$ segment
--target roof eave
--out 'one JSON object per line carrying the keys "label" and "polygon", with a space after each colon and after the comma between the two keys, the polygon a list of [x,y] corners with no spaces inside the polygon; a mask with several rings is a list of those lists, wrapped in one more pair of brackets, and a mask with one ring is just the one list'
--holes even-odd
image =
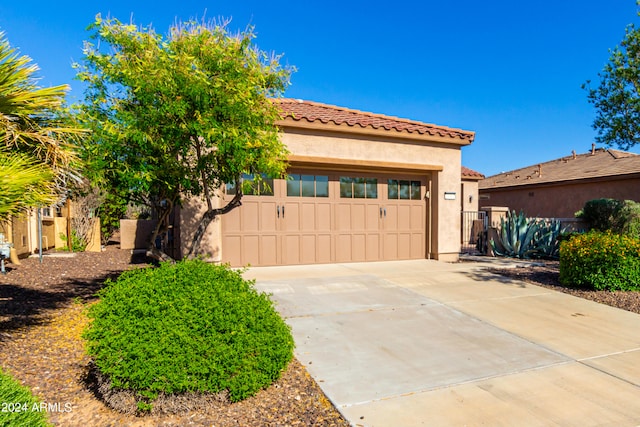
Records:
{"label": "roof eave", "polygon": [[389,130],[382,128],[362,127],[358,125],[354,126],[346,124],[324,123],[315,121],[311,122],[307,120],[296,120],[290,117],[287,117],[276,122],[277,125],[283,128],[295,128],[309,130],[340,132],[342,133],[383,137],[390,137],[410,140],[415,141],[451,144],[461,146],[466,146],[471,144],[475,137],[475,132],[459,132],[464,137],[446,137],[424,133],[412,132],[401,132],[394,130]]}
{"label": "roof eave", "polygon": [[640,178],[640,172],[631,172],[626,174],[610,175],[605,175],[579,178],[562,180],[538,182],[534,181],[512,184],[514,185],[494,186],[482,187],[481,182],[478,190],[491,191],[510,190],[537,186],[544,187],[578,184],[588,182],[620,180],[635,178]]}

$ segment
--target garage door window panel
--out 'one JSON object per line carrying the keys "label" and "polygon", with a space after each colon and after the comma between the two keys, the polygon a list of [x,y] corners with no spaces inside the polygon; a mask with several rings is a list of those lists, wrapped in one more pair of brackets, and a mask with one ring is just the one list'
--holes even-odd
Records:
{"label": "garage door window panel", "polygon": [[377,178],[351,177],[340,177],[340,198],[378,199],[377,184]]}
{"label": "garage door window panel", "polygon": [[416,181],[389,179],[387,185],[388,192],[387,196],[389,200],[421,200],[421,181]]}
{"label": "garage door window panel", "polygon": [[[274,182],[273,178],[268,177],[264,174],[260,175],[259,179],[253,174],[243,174],[243,191],[244,195],[257,196],[274,196]],[[225,185],[225,191],[227,195],[235,195],[237,183],[234,181]]]}
{"label": "garage door window panel", "polygon": [[419,181],[411,181],[411,197],[410,195],[411,200],[421,200],[421,182]]}
{"label": "garage door window panel", "polygon": [[299,174],[290,174],[287,183],[287,197],[328,197],[328,176],[305,175]]}

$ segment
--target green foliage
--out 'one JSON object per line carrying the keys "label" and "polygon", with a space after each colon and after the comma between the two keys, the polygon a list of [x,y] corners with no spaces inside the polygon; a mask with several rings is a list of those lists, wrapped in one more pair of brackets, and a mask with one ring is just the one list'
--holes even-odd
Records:
{"label": "green foliage", "polygon": [[544,258],[555,259],[559,258],[559,253],[561,238],[564,234],[566,229],[562,227],[561,221],[554,220],[546,221],[542,220],[540,223],[540,229],[534,240],[537,248],[537,256]]}
{"label": "green foliage", "polygon": [[560,248],[560,280],[562,284],[590,288],[598,290],[640,290],[640,240],[610,232],[602,232],[593,230],[587,233],[576,235],[570,239],[562,242]]}
{"label": "green foliage", "polygon": [[521,258],[528,258],[536,251],[532,244],[534,236],[539,230],[539,226],[536,220],[527,218],[522,211],[517,216],[514,210],[513,212],[507,212],[507,219],[501,218],[501,224],[499,234],[499,241],[503,248],[500,248],[492,238],[491,242],[492,248],[497,255],[506,256]]}
{"label": "green foliage", "polygon": [[[8,175],[6,170],[21,169],[21,181],[7,184],[3,182],[1,187],[3,194],[6,188],[13,189],[22,187],[26,196],[22,200],[18,200],[17,204],[28,208],[41,206],[43,202],[49,204],[59,199],[71,179],[77,179],[76,174],[79,166],[74,144],[83,134],[82,130],[71,125],[71,119],[64,107],[64,102],[67,86],[59,86],[44,88],[38,86],[35,74],[38,69],[28,56],[22,56],[10,45],[3,32],[0,32],[0,158],[3,158],[0,179],[5,180]],[[3,195],[2,207],[16,205],[13,191]],[[49,182],[45,184],[45,176]]]}
{"label": "green foliage", "polygon": [[93,137],[83,148],[83,157],[89,162],[92,178],[119,192],[128,192],[132,201],[155,208],[160,225],[182,196],[202,197],[210,203],[221,183],[238,181],[242,174],[260,172],[273,177],[284,174],[287,151],[281,141],[275,122],[280,119],[280,110],[271,98],[280,96],[288,84],[292,69],[279,66],[280,57],[259,50],[252,42],[255,36],[251,28],[237,35],[230,34],[224,25],[201,24],[196,22],[178,23],[171,28],[166,38],[156,33],[153,29],[124,24],[115,19],[102,19],[99,14],[90,27],[95,44],[86,43],[83,65],[77,65],[79,79],[87,84],[84,104],[79,106],[83,119],[93,131]]}
{"label": "green foliage", "polygon": [[615,222],[615,226],[614,230],[622,234],[628,235],[635,238],[640,238],[640,203],[629,200],[625,200],[622,207],[619,211]]}
{"label": "green foliage", "polygon": [[603,231],[611,231],[618,234],[626,234],[635,237],[640,238],[640,203],[629,200],[622,201],[608,198],[601,198],[587,201],[583,209],[576,213],[576,217],[585,219],[590,225],[592,229]]}
{"label": "green foliage", "polygon": [[527,218],[523,212],[516,214],[514,210],[513,212],[507,212],[506,219],[502,218],[497,242],[492,239],[490,242],[494,252],[498,255],[503,256],[519,258],[533,258],[540,257],[557,258],[559,251],[559,238],[563,230],[559,221],[548,221],[531,218]]}
{"label": "green foliage", "polygon": [[[85,251],[88,243],[82,238],[78,234],[73,228],[71,231],[71,238],[72,248],[71,248],[73,252],[81,252]],[[63,251],[69,251],[70,249],[68,244],[68,240],[66,234],[60,232],[59,236],[62,241],[65,242],[65,246],[60,249]]]}
{"label": "green foliage", "polygon": [[101,301],[90,308],[90,317],[93,321],[84,335],[88,342],[88,350],[100,371],[110,379],[114,387],[136,391],[141,409],[149,409],[157,393],[216,392],[228,390],[231,401],[238,401],[254,394],[277,379],[292,357],[293,341],[289,328],[276,312],[268,296],[256,291],[253,283],[242,279],[241,274],[225,266],[213,265],[196,260],[174,264],[161,263],[160,267],[141,269],[125,272],[114,282],[110,282],[100,293]]}
{"label": "green foliage", "polygon": [[640,33],[632,23],[626,29],[626,34],[620,45],[611,51],[609,61],[598,75],[600,82],[596,88],[591,88],[589,80],[582,87],[588,91],[588,101],[596,108],[596,117],[593,123],[593,127],[598,133],[596,140],[607,145],[616,145],[623,149],[628,149],[640,141],[640,98],[639,94],[640,72]]}
{"label": "green foliage", "polygon": [[53,175],[47,166],[36,162],[30,157],[22,154],[3,150],[0,146],[0,222],[6,221],[11,217],[31,208],[50,204],[55,201],[54,193],[51,182]]}
{"label": "green foliage", "polygon": [[38,399],[34,397],[28,388],[21,385],[14,379],[0,370],[0,406],[0,427],[28,426],[31,427],[44,427],[52,425],[47,420],[46,412],[42,410]]}
{"label": "green foliage", "polygon": [[609,198],[601,198],[587,201],[582,209],[576,213],[576,218],[581,218],[588,222],[592,229],[604,231],[613,229],[619,212],[623,205],[621,201]]}
{"label": "green foliage", "polygon": [[97,214],[100,219],[101,231],[101,244],[106,245],[114,232],[120,228],[120,219],[124,218],[127,211],[127,197],[118,193],[108,192],[104,195],[104,199],[98,209]]}

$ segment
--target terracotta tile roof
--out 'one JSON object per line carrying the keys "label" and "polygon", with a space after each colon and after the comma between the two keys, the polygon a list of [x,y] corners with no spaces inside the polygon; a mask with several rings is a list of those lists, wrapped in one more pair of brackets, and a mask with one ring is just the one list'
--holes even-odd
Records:
{"label": "terracotta tile roof", "polygon": [[574,154],[558,159],[491,176],[479,182],[479,189],[489,189],[530,185],[596,178],[620,176],[632,174],[640,174],[640,155],[617,150],[599,148],[584,154]]}
{"label": "terracotta tile roof", "polygon": [[461,169],[461,176],[464,177],[469,178],[482,179],[486,177],[481,173],[471,169],[464,166],[462,166]]}
{"label": "terracotta tile roof", "polygon": [[367,128],[379,130],[391,131],[408,134],[431,136],[456,139],[463,143],[468,144],[472,142],[475,136],[474,132],[451,128],[383,115],[360,111],[316,102],[285,98],[274,100],[282,106],[284,120],[293,120],[297,122],[318,123],[340,125],[363,129]]}

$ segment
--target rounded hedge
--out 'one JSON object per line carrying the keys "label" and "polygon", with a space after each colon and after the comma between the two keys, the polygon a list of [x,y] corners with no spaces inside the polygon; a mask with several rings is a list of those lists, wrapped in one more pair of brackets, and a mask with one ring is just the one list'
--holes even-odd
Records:
{"label": "rounded hedge", "polygon": [[603,232],[593,230],[587,233],[574,235],[568,240],[561,242],[560,247],[560,281],[563,285],[584,287],[597,290],[623,291],[640,290],[640,240],[632,237],[613,233],[609,231]]}
{"label": "rounded hedge", "polygon": [[153,400],[161,393],[209,392],[216,393],[228,391],[230,401],[240,401],[277,380],[292,358],[294,345],[290,330],[276,311],[267,295],[256,290],[253,282],[244,280],[240,273],[227,267],[193,260],[124,272],[116,281],[108,281],[106,287],[99,292],[101,300],[88,310],[92,321],[83,336],[88,340],[87,349],[100,373],[108,378],[114,388],[131,390],[136,393],[139,409],[150,410]]}

